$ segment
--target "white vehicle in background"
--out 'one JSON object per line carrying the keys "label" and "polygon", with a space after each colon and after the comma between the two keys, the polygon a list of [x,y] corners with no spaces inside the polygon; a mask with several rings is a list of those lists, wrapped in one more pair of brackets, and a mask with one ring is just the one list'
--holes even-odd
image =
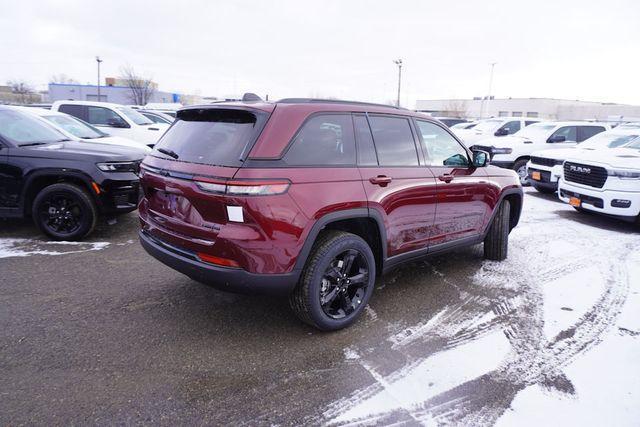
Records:
{"label": "white vehicle in background", "polygon": [[610,125],[598,123],[580,121],[568,122],[542,122],[533,124],[510,136],[489,138],[478,142],[472,148],[485,151],[490,154],[492,165],[514,170],[517,172],[523,185],[528,183],[526,166],[532,152],[547,148],[569,148],[585,140],[596,134],[610,129]]}
{"label": "white vehicle in background", "polygon": [[66,113],[76,117],[112,135],[131,139],[135,141],[143,143],[151,147],[155,144],[170,126],[166,124],[155,123],[138,112],[126,106],[118,104],[102,102],[78,101],[57,101],[53,103],[51,110]]}
{"label": "white vehicle in background", "polygon": [[596,212],[617,217],[629,221],[635,221],[640,225],[640,140],[636,140],[622,148],[614,148],[606,150],[584,151],[576,152],[576,156],[568,158],[564,163],[562,176],[559,182],[558,191],[559,198],[564,202],[568,203],[576,209]]}
{"label": "white vehicle in background", "polygon": [[143,143],[138,142],[125,138],[110,135],[91,125],[73,116],[67,114],[40,108],[22,107],[13,107],[29,114],[36,116],[52,125],[67,137],[73,140],[92,143],[96,143],[121,146],[137,149],[145,155],[153,150]]}
{"label": "white vehicle in background", "polygon": [[584,151],[590,151],[621,147],[625,146],[640,138],[640,127],[623,127],[619,126],[612,130],[600,133],[571,148],[550,149],[533,152],[527,165],[527,174],[529,182],[537,190],[543,193],[553,193],[557,191],[558,183],[563,171],[562,166],[566,158],[578,155]]}
{"label": "white vehicle in background", "polygon": [[459,129],[461,130],[466,129],[470,129],[476,126],[479,122],[477,121],[473,121],[469,122],[464,122],[455,124],[449,127],[453,130]]}
{"label": "white vehicle in background", "polygon": [[479,141],[491,137],[502,137],[513,134],[530,125],[541,121],[533,118],[511,117],[500,117],[488,119],[479,120],[476,125],[469,129],[452,128],[452,130],[456,136],[458,136],[467,147],[470,147]]}
{"label": "white vehicle in background", "polygon": [[176,112],[184,106],[180,103],[148,103],[140,109],[149,110],[153,110],[161,112],[170,116],[174,118],[176,117]]}
{"label": "white vehicle in background", "polygon": [[175,120],[175,116],[172,116],[163,112],[156,110],[147,110],[139,109],[138,112],[146,117],[155,123],[160,123],[167,124],[171,125]]}

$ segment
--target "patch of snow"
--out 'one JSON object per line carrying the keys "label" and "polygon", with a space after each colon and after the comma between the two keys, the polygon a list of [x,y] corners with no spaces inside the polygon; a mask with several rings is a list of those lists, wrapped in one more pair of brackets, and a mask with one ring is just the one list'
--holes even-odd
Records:
{"label": "patch of snow", "polygon": [[24,257],[34,255],[48,255],[53,256],[92,251],[102,250],[109,246],[109,242],[81,242],[59,241],[44,241],[28,239],[10,238],[0,238],[0,258],[17,257]]}
{"label": "patch of snow", "polygon": [[360,358],[359,354],[357,352],[354,348],[350,347],[345,349],[344,348],[344,353],[345,359],[350,360],[356,360]]}

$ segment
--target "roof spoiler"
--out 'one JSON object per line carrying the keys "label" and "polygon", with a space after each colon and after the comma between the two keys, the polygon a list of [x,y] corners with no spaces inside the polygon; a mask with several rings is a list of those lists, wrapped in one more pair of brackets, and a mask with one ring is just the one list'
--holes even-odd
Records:
{"label": "roof spoiler", "polygon": [[249,102],[264,101],[259,96],[253,93],[248,92],[243,95],[242,100],[244,102]]}

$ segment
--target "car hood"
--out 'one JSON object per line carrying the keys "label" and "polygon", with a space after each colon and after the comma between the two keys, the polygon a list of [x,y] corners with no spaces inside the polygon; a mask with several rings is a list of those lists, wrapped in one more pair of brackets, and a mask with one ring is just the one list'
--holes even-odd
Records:
{"label": "car hood", "polygon": [[624,148],[601,148],[603,149],[591,150],[575,150],[575,154],[565,160],[578,163],[585,162],[592,164],[605,164],[615,168],[627,168],[636,170],[640,169],[640,149]]}
{"label": "car hood", "polygon": [[508,136],[486,138],[478,141],[476,145],[499,147],[512,147],[518,144],[524,144],[528,139],[519,136],[507,135]]}
{"label": "car hood", "polygon": [[135,141],[131,139],[117,136],[112,136],[110,135],[105,137],[93,139],[84,139],[84,141],[93,143],[102,144],[107,144],[118,145],[131,148],[142,150],[147,153],[153,150],[149,146],[142,142]]}
{"label": "car hood", "polygon": [[143,159],[144,153],[139,149],[107,144],[79,142],[75,141],[66,141],[62,142],[50,143],[43,145],[32,146],[19,148],[24,151],[22,155],[28,155],[34,157],[50,158],[88,161],[86,160],[101,161],[130,161]]}
{"label": "car hood", "polygon": [[576,154],[577,152],[583,149],[568,147],[570,148],[551,149],[541,150],[535,151],[531,153],[531,157],[537,157],[558,160],[563,160]]}

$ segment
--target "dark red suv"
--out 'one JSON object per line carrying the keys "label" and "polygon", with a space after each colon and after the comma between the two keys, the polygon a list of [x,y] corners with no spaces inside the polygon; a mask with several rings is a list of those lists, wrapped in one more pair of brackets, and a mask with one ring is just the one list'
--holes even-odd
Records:
{"label": "dark red suv", "polygon": [[335,330],[351,324],[362,312],[372,294],[376,276],[405,261],[467,245],[483,243],[486,258],[500,260],[506,257],[509,231],[519,222],[523,193],[515,172],[486,165],[487,153],[467,150],[446,127],[424,114],[377,104],[311,99],[287,99],[272,103],[259,101],[215,104],[180,109],[177,119],[140,166],[144,196],[139,207],[142,245],[155,258],[197,281],[233,292],[281,293],[289,296],[292,308],[302,320],[322,330]]}

